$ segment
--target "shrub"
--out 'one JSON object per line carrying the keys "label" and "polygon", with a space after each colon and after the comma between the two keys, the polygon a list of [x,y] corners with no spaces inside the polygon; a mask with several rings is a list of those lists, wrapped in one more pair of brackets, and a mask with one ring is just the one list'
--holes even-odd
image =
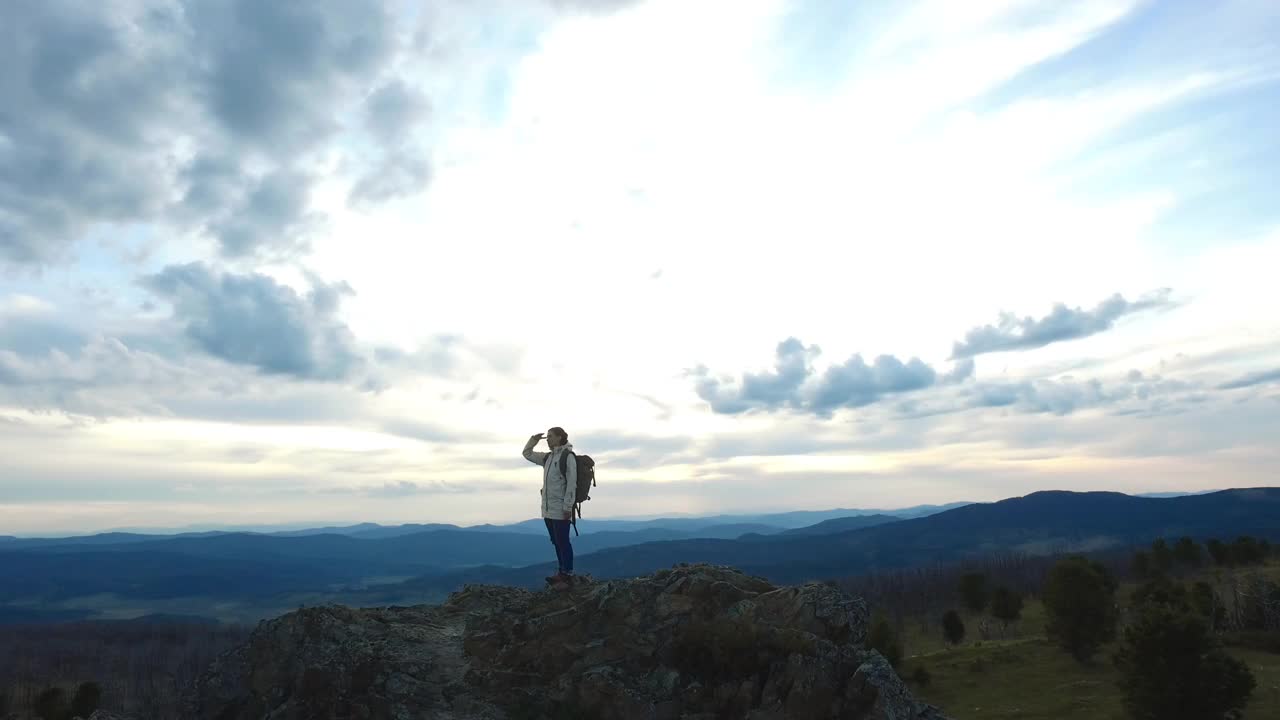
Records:
{"label": "shrub", "polygon": [[877,613],[868,631],[866,646],[880,653],[896,669],[902,660],[903,650],[901,640],[896,630],[883,614]]}
{"label": "shrub", "polygon": [[43,720],[68,720],[70,714],[65,691],[58,687],[49,687],[42,691],[35,700],[33,707],[36,716]]}
{"label": "shrub", "polygon": [[1190,610],[1191,606],[1186,587],[1182,583],[1174,581],[1165,576],[1158,576],[1137,587],[1131,595],[1131,603],[1135,606],[1141,606],[1151,604],[1163,605],[1178,610]]}
{"label": "shrub", "polygon": [[99,707],[102,694],[102,690],[99,684],[95,682],[84,682],[79,685],[71,702],[71,715],[87,718]]}
{"label": "shrub", "polygon": [[1116,582],[1104,566],[1080,556],[1072,556],[1057,562],[1050,572],[1043,591],[1043,600],[1047,619],[1046,634],[1081,662],[1089,660],[1105,642],[1115,638],[1117,615],[1115,600]]}
{"label": "shrub", "polygon": [[992,615],[1001,621],[1006,628],[1008,623],[1019,619],[1023,608],[1023,598],[1018,594],[1002,586],[993,591],[991,606]]}

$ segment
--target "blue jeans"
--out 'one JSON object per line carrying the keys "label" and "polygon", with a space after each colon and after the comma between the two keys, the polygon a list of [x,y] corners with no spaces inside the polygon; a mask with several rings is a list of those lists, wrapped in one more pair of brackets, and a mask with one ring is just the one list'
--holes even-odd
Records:
{"label": "blue jeans", "polygon": [[573,550],[570,540],[569,534],[570,520],[555,520],[548,518],[544,519],[551,541],[555,547],[560,573],[573,574]]}

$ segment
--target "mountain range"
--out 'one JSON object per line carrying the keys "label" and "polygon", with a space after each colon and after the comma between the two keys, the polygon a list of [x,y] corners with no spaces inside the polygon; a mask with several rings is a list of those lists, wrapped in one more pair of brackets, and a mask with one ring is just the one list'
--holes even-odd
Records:
{"label": "mountain range", "polygon": [[[822,533],[818,526],[771,537],[745,536],[732,540],[700,539],[655,542],[604,549],[576,561],[579,568],[598,578],[633,577],[684,562],[702,562],[732,566],[780,584],[964,560],[1004,552],[1035,554],[1090,551],[1146,543],[1156,537],[1232,538],[1246,534],[1280,541],[1280,488],[1252,488],[1166,498],[1140,497],[1111,492],[1046,491],[992,503],[976,503],[932,515],[849,529],[833,520]],[[439,597],[468,583],[491,583],[535,587],[556,568],[553,562],[518,568],[485,567],[435,575],[368,589],[357,601],[389,602],[412,597]]]}
{"label": "mountain range", "polygon": [[[131,616],[160,613],[246,620],[271,616],[296,605],[332,602],[371,605],[433,603],[468,582],[537,586],[554,568],[552,547],[540,519],[502,526],[396,525],[363,524],[259,533],[213,531],[163,535],[118,532],[67,538],[8,538],[0,541],[0,622]],[[586,532],[574,539],[578,569],[599,578],[634,577],[683,562],[706,562],[733,566],[781,584],[964,559],[999,552],[1044,553],[1105,548],[1148,542],[1156,536],[1233,537],[1246,533],[1280,540],[1280,488],[1257,488],[1164,498],[1131,496],[1118,493],[1049,491],[992,503],[970,503],[907,517],[840,510],[761,515],[580,521]]]}
{"label": "mountain range", "polygon": [[[369,538],[388,537],[437,530],[461,530],[491,532],[521,532],[541,535],[547,532],[540,517],[509,524],[461,526],[444,523],[388,525],[369,523],[299,527],[293,526],[196,526],[184,528],[118,528],[89,535],[28,537],[0,536],[0,542],[20,540],[110,543],[178,537],[205,537],[221,534],[264,534],[284,537],[335,534]],[[829,519],[855,516],[886,515],[898,518],[919,517],[963,506],[969,502],[956,502],[939,505],[921,505],[896,509],[853,509],[809,510],[762,514],[722,514],[710,516],[662,516],[654,518],[586,518],[581,523],[581,531],[585,533],[608,530],[624,531],[663,528],[701,534],[712,528],[730,528],[735,525],[764,526],[779,530],[803,527]],[[759,528],[745,532],[769,529]]]}

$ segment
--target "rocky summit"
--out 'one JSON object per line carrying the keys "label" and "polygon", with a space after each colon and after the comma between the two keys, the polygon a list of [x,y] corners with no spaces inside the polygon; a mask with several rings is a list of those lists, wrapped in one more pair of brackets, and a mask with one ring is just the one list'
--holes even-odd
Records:
{"label": "rocky summit", "polygon": [[829,718],[945,720],[937,709],[915,701],[885,659],[863,647],[868,625],[867,604],[825,584],[779,587],[729,568],[705,565],[681,565],[640,578],[599,582],[583,576],[571,589],[534,591],[500,586],[467,586],[439,606],[352,609],[338,605],[303,609],[260,624],[246,644],[222,656],[203,674],[186,698],[187,716],[207,720],[365,719],[516,720],[550,719],[703,720],[730,718],[765,720]]}

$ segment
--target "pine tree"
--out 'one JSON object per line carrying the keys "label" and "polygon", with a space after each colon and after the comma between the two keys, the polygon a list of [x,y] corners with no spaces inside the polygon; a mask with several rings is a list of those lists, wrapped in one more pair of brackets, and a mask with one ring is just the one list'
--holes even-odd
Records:
{"label": "pine tree", "polygon": [[1047,618],[1046,634],[1081,662],[1087,661],[1096,653],[1102,644],[1114,638],[1118,614],[1115,602],[1116,582],[1104,566],[1080,556],[1073,556],[1059,561],[1050,571],[1042,595]]}
{"label": "pine tree", "polygon": [[1174,563],[1174,557],[1173,552],[1164,538],[1158,538],[1151,544],[1151,562],[1153,572],[1160,574],[1167,574],[1172,570]]}
{"label": "pine tree", "polygon": [[1181,565],[1188,568],[1198,568],[1203,562],[1203,554],[1201,546],[1197,543],[1191,537],[1183,536],[1177,542],[1174,548],[1174,556],[1176,561]]}
{"label": "pine tree", "polygon": [[1145,580],[1149,578],[1153,575],[1153,570],[1150,553],[1143,551],[1139,551],[1134,554],[1131,564],[1131,569],[1134,576],[1140,580]]}
{"label": "pine tree", "polygon": [[1217,566],[1228,566],[1232,565],[1231,548],[1216,538],[1212,538],[1206,544],[1206,549]]}
{"label": "pine tree", "polygon": [[1217,720],[1230,717],[1243,708],[1256,685],[1256,681],[1246,665],[1226,654],[1210,635],[1205,620],[1189,612],[1177,610],[1161,604],[1148,604],[1141,609],[1139,619],[1125,629],[1121,646],[1114,659],[1120,674],[1119,684],[1127,711],[1134,720]]}
{"label": "pine tree", "polygon": [[1019,619],[1023,608],[1023,597],[1003,586],[996,588],[992,596],[991,611],[993,616],[1001,621],[1006,629],[1008,624]]}

